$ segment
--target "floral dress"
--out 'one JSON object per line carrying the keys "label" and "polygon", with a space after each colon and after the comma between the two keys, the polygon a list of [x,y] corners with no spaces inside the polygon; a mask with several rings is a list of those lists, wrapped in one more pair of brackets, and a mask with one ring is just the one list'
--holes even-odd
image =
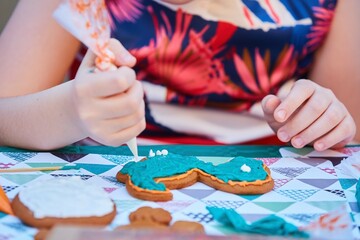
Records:
{"label": "floral dress", "polygon": [[336,0],[196,0],[180,5],[171,4],[158,0],[107,0],[106,4],[110,14],[112,27],[112,37],[117,38],[137,59],[136,69],[138,79],[143,82],[146,98],[147,128],[141,136],[146,139],[152,143],[219,143],[230,144],[241,143],[264,137],[272,134],[271,130],[263,120],[259,104],[263,97],[269,94],[277,94],[284,84],[292,79],[306,78],[314,59],[314,54],[324,40],[329,30],[336,5]]}

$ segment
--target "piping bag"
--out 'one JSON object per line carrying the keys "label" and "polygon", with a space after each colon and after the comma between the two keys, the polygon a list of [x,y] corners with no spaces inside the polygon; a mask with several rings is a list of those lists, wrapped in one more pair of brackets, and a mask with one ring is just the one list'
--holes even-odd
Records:
{"label": "piping bag", "polygon": [[[58,6],[53,15],[57,22],[68,31],[95,53],[96,57],[95,63],[96,71],[110,71],[118,68],[114,65],[115,56],[109,48],[110,35],[111,31],[110,26],[109,17],[104,0],[65,0]],[[126,143],[137,161],[138,157],[137,141],[135,137]]]}

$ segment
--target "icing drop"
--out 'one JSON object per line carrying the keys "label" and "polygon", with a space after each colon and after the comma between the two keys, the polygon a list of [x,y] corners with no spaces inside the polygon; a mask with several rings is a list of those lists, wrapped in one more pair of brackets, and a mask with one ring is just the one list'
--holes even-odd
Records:
{"label": "icing drop", "polygon": [[247,172],[249,172],[247,173],[251,172],[251,169],[248,165],[244,164],[243,164],[240,169],[242,170],[240,171]]}
{"label": "icing drop", "polygon": [[155,155],[154,151],[151,149],[150,148],[149,155],[147,156],[152,157],[156,156]]}

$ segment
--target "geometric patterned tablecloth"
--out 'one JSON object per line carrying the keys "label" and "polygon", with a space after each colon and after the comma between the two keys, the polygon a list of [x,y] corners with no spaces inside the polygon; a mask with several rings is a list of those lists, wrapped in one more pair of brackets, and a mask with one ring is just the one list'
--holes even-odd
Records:
{"label": "geometric patterned tablecloth", "polygon": [[[171,212],[173,220],[187,220],[201,222],[204,226],[207,234],[218,235],[233,234],[231,230],[214,221],[205,206],[214,206],[234,209],[250,222],[257,220],[271,214],[275,214],[298,226],[305,226],[325,213],[345,204],[354,222],[353,235],[355,239],[360,239],[359,229],[360,225],[360,212],[355,199],[355,187],[357,180],[348,176],[343,175],[336,167],[342,159],[360,150],[360,146],[353,146],[337,151],[329,150],[321,153],[315,152],[311,147],[299,150],[288,147],[280,148],[274,147],[272,153],[264,154],[264,148],[258,147],[259,151],[254,151],[253,146],[248,152],[245,148],[227,147],[223,146],[214,153],[214,148],[208,147],[197,147],[196,157],[204,161],[208,161],[218,164],[226,161],[237,155],[257,158],[265,162],[271,170],[275,183],[275,187],[271,192],[261,195],[253,195],[249,196],[230,194],[215,190],[201,183],[197,183],[190,187],[178,190],[173,190],[174,200],[167,202],[152,202],[135,199],[128,194],[124,185],[116,181],[115,176],[125,163],[133,159],[127,152],[115,152],[111,148],[100,151],[80,151],[32,152],[20,151],[4,148],[0,150],[0,168],[30,168],[54,165],[59,166],[64,166],[71,163],[76,165],[81,169],[44,172],[10,173],[0,173],[0,183],[9,198],[13,199],[22,187],[33,184],[35,182],[55,178],[66,178],[72,176],[79,176],[82,180],[102,187],[116,203],[117,209],[117,216],[108,228],[112,229],[119,225],[127,224],[129,213],[142,206],[161,207]],[[33,239],[36,229],[24,226],[17,218],[0,213],[0,240],[7,239]],[[171,152],[191,154],[188,146],[177,147],[165,146],[151,146],[153,150],[166,148]],[[150,147],[140,148],[140,153],[144,154]],[[272,152],[267,146],[266,151]]]}

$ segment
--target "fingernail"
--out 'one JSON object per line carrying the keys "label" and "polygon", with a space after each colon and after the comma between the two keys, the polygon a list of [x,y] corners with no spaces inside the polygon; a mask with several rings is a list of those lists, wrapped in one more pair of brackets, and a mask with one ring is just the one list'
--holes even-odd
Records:
{"label": "fingernail", "polygon": [[303,140],[299,137],[295,138],[294,138],[293,142],[294,146],[298,147],[302,147],[303,145]]}
{"label": "fingernail", "polygon": [[289,139],[289,137],[287,133],[283,131],[280,131],[278,134],[279,139],[282,141],[287,142]]}
{"label": "fingernail", "polygon": [[132,62],[136,60],[135,57],[129,54],[125,56],[125,61],[128,62]]}
{"label": "fingernail", "polygon": [[324,143],[319,142],[321,143],[316,143],[316,149],[321,151],[321,149],[322,151],[325,147]]}
{"label": "fingernail", "polygon": [[280,119],[278,120],[283,120],[281,121],[285,120],[286,115],[286,111],[284,110],[279,110],[280,111],[276,111],[278,112],[276,113],[278,118]]}

